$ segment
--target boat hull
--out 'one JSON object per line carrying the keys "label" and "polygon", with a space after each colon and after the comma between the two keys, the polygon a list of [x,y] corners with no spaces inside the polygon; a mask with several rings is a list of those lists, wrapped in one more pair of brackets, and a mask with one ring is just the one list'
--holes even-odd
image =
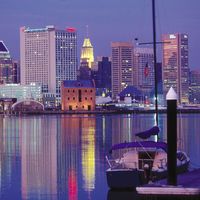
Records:
{"label": "boat hull", "polygon": [[114,189],[134,189],[142,184],[142,177],[141,179],[142,172],[136,169],[108,169],[106,172],[107,179],[107,183],[109,187],[109,188]]}
{"label": "boat hull", "polygon": [[[108,188],[109,187],[110,189],[123,190],[127,189],[131,190],[135,190],[136,187],[146,184],[151,180],[152,181],[156,181],[167,178],[167,170],[162,171],[157,171],[151,172],[151,174],[149,178],[147,180],[146,178],[144,170],[132,169],[120,168],[122,169],[113,169],[109,168],[106,172]],[[189,161],[184,164],[180,166],[177,167],[177,174],[180,174],[185,172],[188,171],[189,163]]]}

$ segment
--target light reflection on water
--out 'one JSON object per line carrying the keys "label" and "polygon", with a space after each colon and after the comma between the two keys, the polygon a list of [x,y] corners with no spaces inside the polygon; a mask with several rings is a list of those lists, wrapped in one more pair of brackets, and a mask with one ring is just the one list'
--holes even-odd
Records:
{"label": "light reflection on water", "polygon": [[[127,141],[132,141],[136,140],[134,133],[150,128],[154,125],[154,118],[152,114],[146,114],[138,115],[88,115],[61,115],[12,117],[4,116],[0,116],[0,199],[12,199],[21,200],[32,199],[37,200],[41,199],[60,200],[85,200],[89,199],[98,200],[107,198],[108,189],[105,175],[105,171],[108,166],[105,161],[105,156],[112,144]],[[178,148],[185,151],[190,155],[192,167],[200,167],[200,114],[182,114],[178,116]],[[167,128],[166,115],[159,115],[160,139],[166,140],[166,132]]]}

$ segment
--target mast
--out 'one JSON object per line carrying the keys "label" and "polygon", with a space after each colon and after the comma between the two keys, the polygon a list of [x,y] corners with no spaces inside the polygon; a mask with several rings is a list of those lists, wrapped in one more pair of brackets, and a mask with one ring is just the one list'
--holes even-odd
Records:
{"label": "mast", "polygon": [[156,122],[156,126],[158,126],[158,97],[157,99],[158,94],[156,93],[158,93],[157,88],[157,64],[156,49],[156,28],[155,13],[155,0],[152,0],[152,17],[153,21],[152,19],[153,23],[153,44],[154,60],[154,72],[155,88],[155,106]]}

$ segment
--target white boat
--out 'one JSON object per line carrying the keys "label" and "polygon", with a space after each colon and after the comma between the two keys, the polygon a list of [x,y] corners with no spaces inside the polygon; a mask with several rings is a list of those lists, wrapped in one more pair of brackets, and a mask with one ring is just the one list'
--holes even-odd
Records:
{"label": "white boat", "polygon": [[[153,181],[168,177],[167,176],[167,144],[163,142],[143,141],[139,141],[135,142],[126,142],[114,145],[111,149],[112,154],[119,155],[116,151],[121,151],[122,156],[112,159],[106,158],[109,165],[109,167],[106,172],[108,186],[112,189],[135,189],[135,187],[148,183],[149,181]],[[182,173],[188,170],[190,160],[186,153],[181,151],[177,151],[177,173]]]}

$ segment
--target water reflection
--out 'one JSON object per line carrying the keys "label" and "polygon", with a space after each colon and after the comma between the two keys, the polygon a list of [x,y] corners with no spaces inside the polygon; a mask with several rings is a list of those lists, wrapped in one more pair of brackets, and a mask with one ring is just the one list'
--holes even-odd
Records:
{"label": "water reflection", "polygon": [[81,149],[82,159],[81,157],[82,162],[81,167],[82,165],[83,184],[83,187],[85,191],[90,192],[95,188],[95,118],[84,118],[86,119],[82,120],[82,124],[81,143]]}
{"label": "water reflection", "polygon": [[39,197],[45,195],[51,195],[51,199],[55,199],[55,195],[57,194],[57,156],[56,129],[56,125],[55,121],[50,123],[46,118],[42,118],[38,119],[34,118],[25,119],[23,118],[20,123],[21,135],[21,164],[22,162],[21,171],[21,179],[22,199],[26,199],[29,197]]}
{"label": "water reflection", "polygon": [[[1,189],[0,195],[0,199],[12,199],[12,196],[13,195],[16,196],[20,194],[20,181],[17,182],[16,180],[20,180],[20,171],[21,167],[20,162],[21,154],[20,156],[21,151],[19,143],[20,143],[20,137],[18,131],[14,131],[19,128],[19,123],[14,122],[16,121],[10,121],[9,117],[4,118],[3,116],[0,116],[0,191]],[[11,196],[11,192],[6,190],[8,185],[11,191],[12,189],[12,194]],[[13,185],[13,182],[15,182],[15,185]]]}
{"label": "water reflection", "polygon": [[[106,165],[105,156],[112,144],[127,141],[132,141],[136,140],[134,133],[148,129],[154,125],[154,118],[152,114],[134,114],[132,115],[109,115],[101,116],[67,115],[63,116],[59,115],[43,116],[6,117],[0,116],[0,198],[5,200],[9,199],[24,200],[32,199],[37,200],[41,199],[62,200],[86,200],[91,199],[95,200],[110,199],[119,199],[120,195],[125,196],[127,194],[108,192],[108,188],[106,182],[105,171],[108,166]],[[200,136],[199,132],[200,126],[200,114],[182,114],[178,116],[178,148],[187,152],[191,159],[191,163],[192,167],[200,167],[200,144],[199,146]],[[159,115],[160,140],[166,140],[167,136],[166,115]],[[134,195],[129,193],[130,196]]]}
{"label": "water reflection", "polygon": [[63,199],[76,200],[78,199],[78,168],[79,152],[80,150],[79,145],[79,141],[80,119],[75,117],[65,118],[66,117],[61,117],[60,121],[61,125],[57,127],[58,138],[57,136],[58,142],[58,153],[57,151],[58,157],[58,195],[59,199]]}
{"label": "water reflection", "polygon": [[[62,117],[61,122],[60,135],[58,131],[58,175],[59,199],[65,199],[74,200],[78,199],[78,192],[83,188],[90,196],[90,192],[95,189],[95,125],[95,118],[93,117],[87,118],[89,117],[83,117],[73,116],[71,117]],[[81,169],[82,184],[80,186],[80,180],[78,180],[78,176]]]}

